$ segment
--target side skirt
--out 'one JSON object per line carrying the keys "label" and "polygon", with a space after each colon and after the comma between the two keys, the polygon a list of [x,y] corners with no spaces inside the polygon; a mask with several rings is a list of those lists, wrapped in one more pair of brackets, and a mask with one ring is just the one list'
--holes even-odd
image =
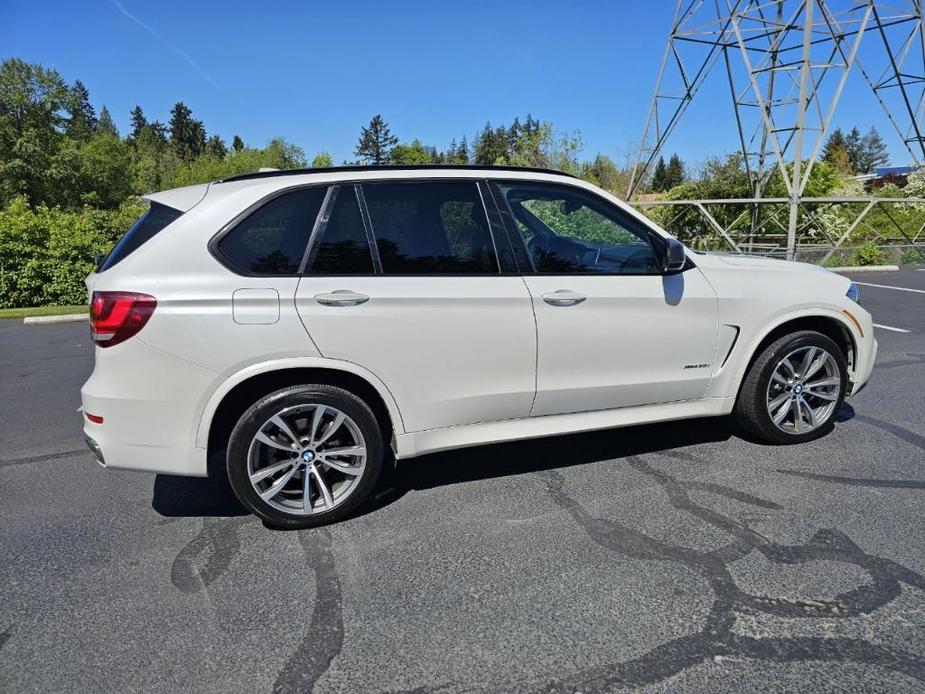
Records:
{"label": "side skirt", "polygon": [[732,411],[736,400],[732,398],[710,398],[688,401],[630,407],[616,409],[505,420],[427,430],[397,435],[395,441],[396,458],[404,459],[438,451],[517,440],[645,424],[657,422],[703,417],[729,415]]}

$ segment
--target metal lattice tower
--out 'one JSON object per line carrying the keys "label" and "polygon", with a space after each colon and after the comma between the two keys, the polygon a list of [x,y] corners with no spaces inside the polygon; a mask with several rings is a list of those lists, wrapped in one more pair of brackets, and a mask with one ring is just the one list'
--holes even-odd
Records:
{"label": "metal lattice tower", "polygon": [[708,76],[720,65],[728,85],[741,154],[755,200],[760,200],[773,171],[780,170],[790,204],[787,255],[793,258],[799,206],[852,69],[859,74],[884,111],[885,119],[900,137],[912,165],[925,165],[925,42],[921,0],[679,0],[626,197],[631,198],[649,174],[660,152]]}

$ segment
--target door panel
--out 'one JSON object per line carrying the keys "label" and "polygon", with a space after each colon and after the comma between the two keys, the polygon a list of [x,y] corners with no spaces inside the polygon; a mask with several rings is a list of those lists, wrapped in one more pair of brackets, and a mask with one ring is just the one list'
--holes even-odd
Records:
{"label": "door panel", "polygon": [[[528,416],[535,392],[536,332],[530,297],[520,277],[500,276],[480,277],[302,277],[297,291],[296,305],[307,330],[324,357],[350,361],[369,369],[384,382],[395,398],[408,431]],[[369,298],[346,306],[331,303],[328,296],[349,293]]]}
{"label": "door panel", "polygon": [[[702,398],[710,381],[715,350],[718,318],[716,294],[696,268],[675,275],[579,276],[531,276],[524,279],[531,293],[537,322],[538,342],[537,396],[531,415],[567,413]],[[567,296],[566,292],[587,298],[561,304],[554,297]]]}

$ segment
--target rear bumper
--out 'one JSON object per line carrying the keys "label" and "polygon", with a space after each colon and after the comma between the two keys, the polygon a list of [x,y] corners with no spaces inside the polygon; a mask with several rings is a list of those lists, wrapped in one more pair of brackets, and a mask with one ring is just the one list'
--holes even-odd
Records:
{"label": "rear bumper", "polygon": [[[93,455],[104,467],[181,475],[206,476],[206,450],[194,446],[199,410],[216,377],[215,373],[133,339],[111,348],[97,348],[94,371],[81,390],[85,437]],[[102,419],[101,423],[90,421],[86,413]]]}

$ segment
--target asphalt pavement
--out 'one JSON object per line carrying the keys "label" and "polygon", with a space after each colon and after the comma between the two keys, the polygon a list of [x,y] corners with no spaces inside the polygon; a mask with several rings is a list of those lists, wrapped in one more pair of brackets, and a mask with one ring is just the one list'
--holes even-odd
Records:
{"label": "asphalt pavement", "polygon": [[27,326],[0,320],[0,692],[393,692],[685,691],[923,691],[925,680],[925,270],[910,268],[900,272],[856,275],[876,322],[881,354],[870,384],[844,407],[832,435],[802,446],[770,447],[740,439],[726,420],[698,420],[441,453],[403,463],[373,503],[352,519],[326,528],[296,532],[272,531],[241,510],[221,479],[193,479],[104,470],[83,451],[78,390],[93,364],[86,324]]}

